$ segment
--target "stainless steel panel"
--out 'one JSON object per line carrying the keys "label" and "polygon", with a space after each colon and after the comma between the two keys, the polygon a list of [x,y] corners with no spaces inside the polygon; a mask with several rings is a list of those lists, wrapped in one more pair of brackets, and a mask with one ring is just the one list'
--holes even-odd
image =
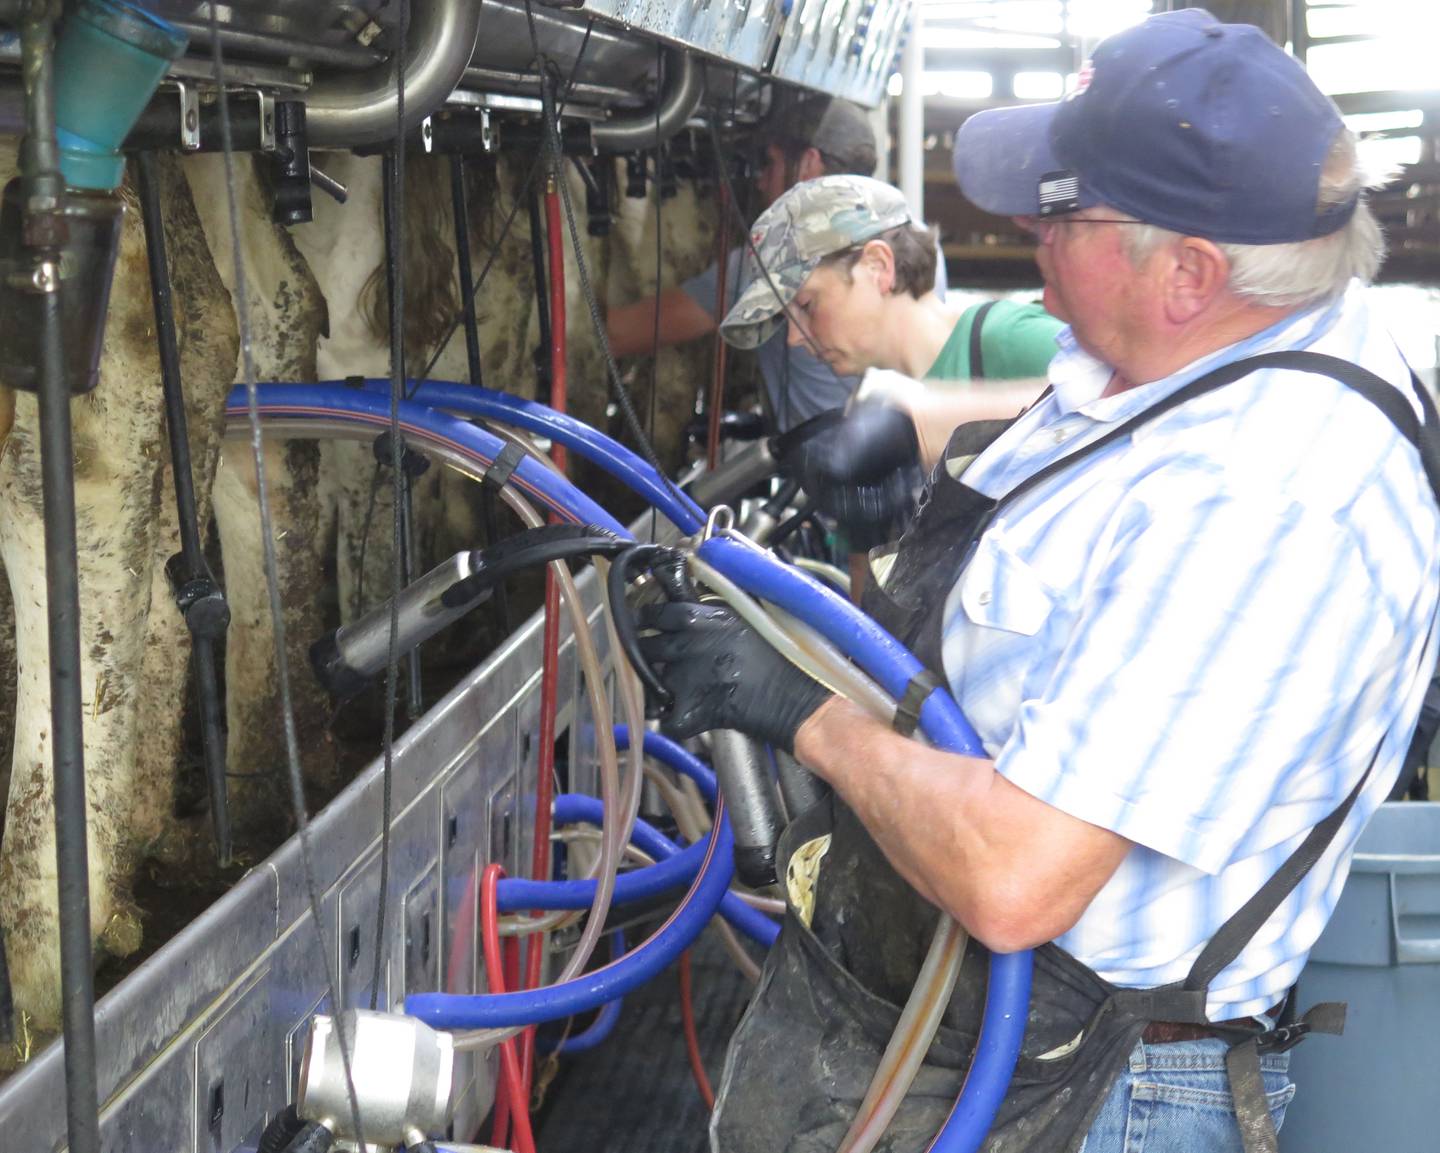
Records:
{"label": "stainless steel panel", "polygon": [[197,1040],[193,1139],[195,1149],[233,1150],[256,1142],[270,1116],[284,1107],[287,1097],[285,1054],[274,1029],[269,969],[267,965],[251,976],[247,984],[212,1016]]}
{"label": "stainless steel panel", "polygon": [[[249,1147],[267,1119],[293,1095],[295,1073],[308,1018],[327,1010],[324,963],[328,952],[344,1003],[368,1005],[375,931],[381,780],[377,761],[309,825],[326,950],[321,952],[309,907],[298,839],[294,837],[100,1002],[96,1016],[104,1148],[109,1153],[232,1153]],[[519,805],[521,781],[532,790],[538,755],[539,617],[535,617],[398,741],[394,759],[389,942],[379,1004],[384,1007],[422,971],[457,991],[469,991],[475,980],[474,921],[467,939],[454,940],[469,876],[492,854],[491,823],[509,838],[505,862],[512,871],[528,866],[533,815]],[[62,1053],[54,1044],[0,1088],[0,1144],[6,1153],[51,1153],[64,1145]],[[467,1135],[491,1107],[493,1063],[464,1056],[457,1071],[456,1134]],[[426,909],[433,919],[430,957],[417,963],[413,950]],[[562,664],[562,705],[574,694],[572,645]],[[579,580],[590,613],[597,604],[592,573]],[[531,733],[529,751],[521,751],[518,733]],[[561,720],[576,716],[571,704]]]}
{"label": "stainless steel panel", "polygon": [[671,0],[590,0],[585,7],[585,12],[617,23],[625,27],[726,61],[750,70],[762,69],[779,25],[779,4],[771,0],[756,2],[749,0],[703,0],[693,3],[675,3]]}
{"label": "stainless steel panel", "polygon": [[774,77],[875,107],[885,98],[889,76],[895,68],[902,35],[909,19],[912,0],[797,0],[785,25],[772,69]]}

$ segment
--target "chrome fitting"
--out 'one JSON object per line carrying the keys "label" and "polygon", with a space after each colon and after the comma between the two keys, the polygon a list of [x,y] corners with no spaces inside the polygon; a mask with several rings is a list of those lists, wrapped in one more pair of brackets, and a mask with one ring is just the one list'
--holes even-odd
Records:
{"label": "chrome fitting", "polygon": [[340,1029],[348,1040],[353,1081],[366,1143],[372,1146],[417,1146],[431,1134],[443,1130],[448,1116],[454,1064],[453,1038],[449,1033],[437,1032],[414,1018],[398,1014],[351,1009],[335,1017],[318,1015],[312,1020],[300,1071],[296,1108],[300,1118],[322,1124],[342,1140],[356,1140],[340,1044]]}

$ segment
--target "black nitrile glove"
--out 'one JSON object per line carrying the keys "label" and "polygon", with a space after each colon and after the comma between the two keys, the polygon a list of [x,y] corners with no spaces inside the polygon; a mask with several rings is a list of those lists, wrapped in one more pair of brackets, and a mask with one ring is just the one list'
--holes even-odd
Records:
{"label": "black nitrile glove", "polygon": [[899,536],[914,507],[914,493],[920,481],[918,438],[911,416],[886,403],[862,403],[847,413],[837,409],[822,413],[776,439],[774,449],[782,474],[798,479],[822,512],[841,523],[856,550],[871,548]]}
{"label": "black nitrile glove", "polygon": [[640,627],[656,634],[639,638],[641,653],[674,697],[674,704],[662,717],[662,731],[675,739],[686,739],[713,729],[734,729],[791,753],[798,728],[832,695],[829,690],[793,665],[726,606],[686,602],[644,605],[638,613]]}

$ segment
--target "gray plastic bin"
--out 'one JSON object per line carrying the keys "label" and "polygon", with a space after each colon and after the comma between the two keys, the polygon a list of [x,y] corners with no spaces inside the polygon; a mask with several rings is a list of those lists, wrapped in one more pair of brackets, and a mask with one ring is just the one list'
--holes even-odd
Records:
{"label": "gray plastic bin", "polygon": [[1281,1132],[1282,1153],[1436,1153],[1440,1148],[1440,803],[1385,803],[1360,838],[1347,883],[1332,920],[1316,944],[1298,985],[1301,1010],[1321,1001],[1344,1000],[1350,1005],[1344,1037],[1312,1036],[1292,1051],[1292,1074],[1298,1087]]}

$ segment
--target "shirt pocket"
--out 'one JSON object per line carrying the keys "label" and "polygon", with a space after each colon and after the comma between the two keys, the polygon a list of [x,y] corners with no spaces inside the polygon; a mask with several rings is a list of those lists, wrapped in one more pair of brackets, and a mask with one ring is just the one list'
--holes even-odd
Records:
{"label": "shirt pocket", "polygon": [[991,532],[981,538],[960,582],[960,603],[968,621],[977,626],[1032,637],[1040,632],[1054,609],[1059,595],[1031,566],[1012,551],[998,534]]}

